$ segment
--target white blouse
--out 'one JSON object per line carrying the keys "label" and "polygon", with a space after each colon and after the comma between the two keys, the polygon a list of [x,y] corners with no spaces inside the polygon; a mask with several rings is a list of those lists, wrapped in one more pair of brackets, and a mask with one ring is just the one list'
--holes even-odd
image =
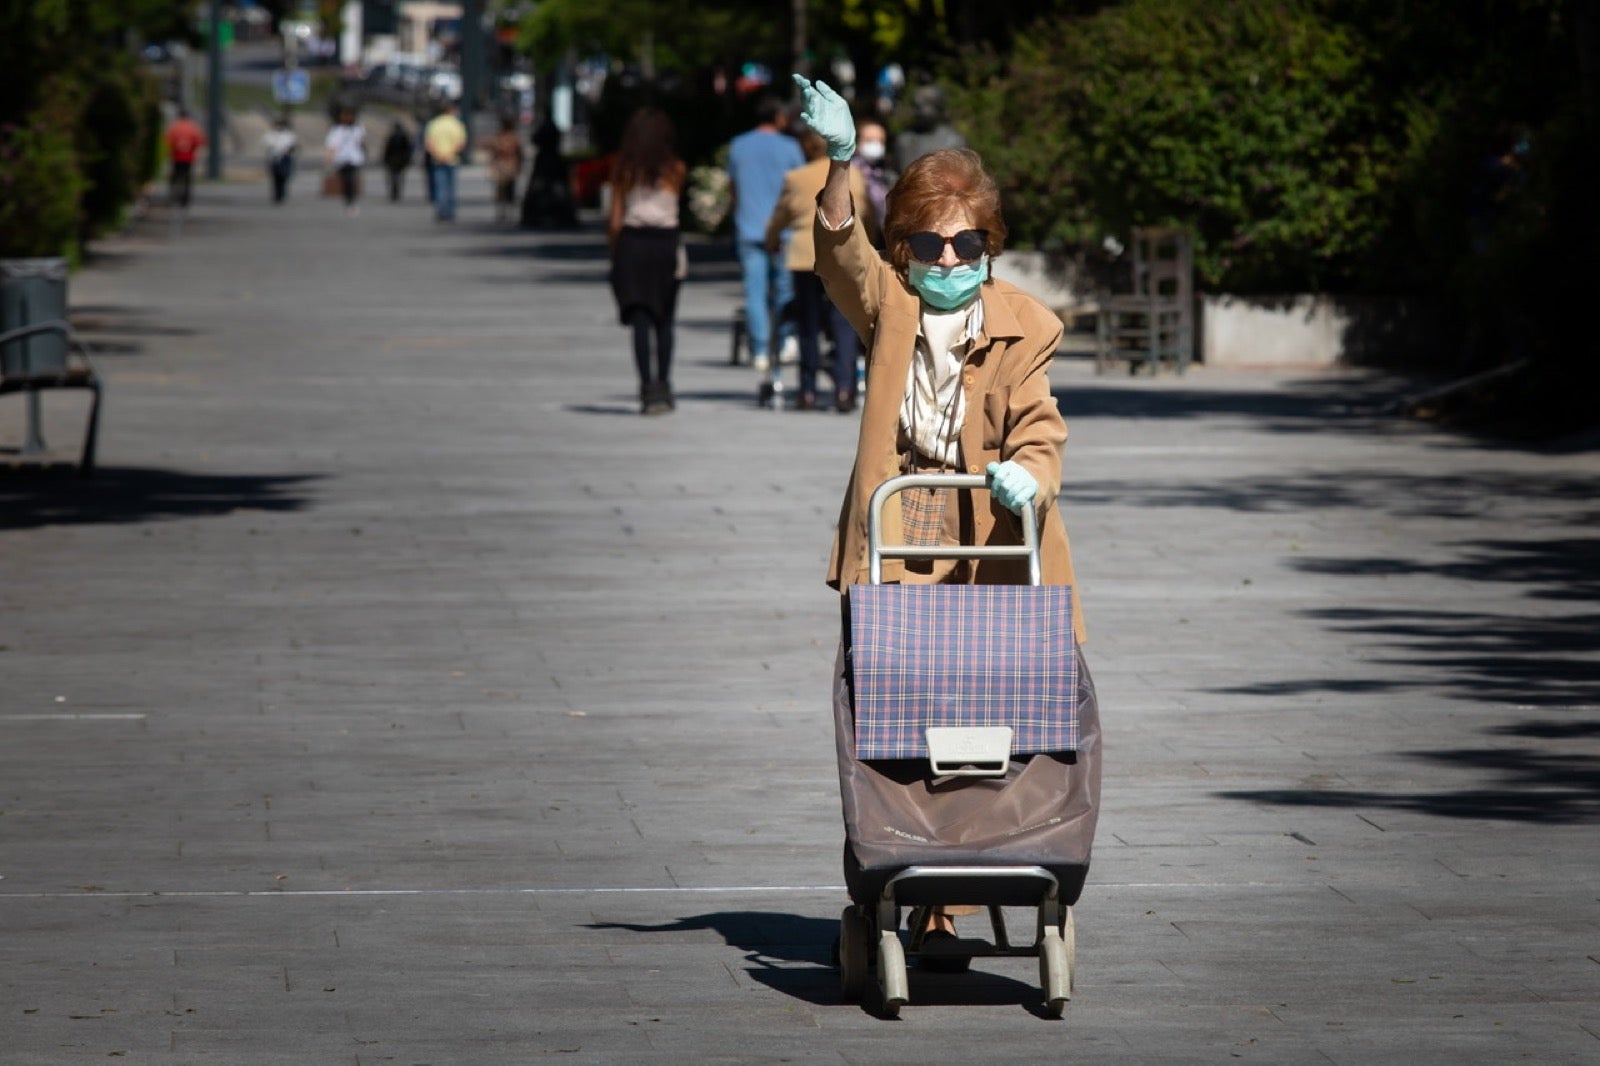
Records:
{"label": "white blouse", "polygon": [[966,307],[947,312],[922,306],[916,350],[910,366],[899,418],[902,430],[920,454],[954,468],[961,467],[960,437],[965,415],[965,397],[961,370],[967,353],[983,327],[982,299],[975,299]]}
{"label": "white blouse", "polygon": [[625,194],[622,225],[626,227],[662,228],[673,229],[679,227],[679,195],[677,191],[663,186],[639,186],[631,187]]}

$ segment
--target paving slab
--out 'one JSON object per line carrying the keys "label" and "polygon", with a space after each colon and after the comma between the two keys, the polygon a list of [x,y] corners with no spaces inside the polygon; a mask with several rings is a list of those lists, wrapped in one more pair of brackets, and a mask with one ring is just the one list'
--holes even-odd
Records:
{"label": "paving slab", "polygon": [[[302,175],[282,208],[259,183],[204,184],[181,227],[157,207],[73,277],[72,314],[108,383],[98,478],[82,483],[61,470],[0,474],[0,1052],[5,1063],[368,1064],[867,1062],[1593,1062],[1600,1057],[1600,536],[1600,455],[1511,447],[1393,420],[1378,412],[1407,383],[1370,372],[1194,371],[1184,377],[1095,376],[1091,361],[1067,352],[1052,373],[1071,431],[1062,501],[1080,569],[1106,733],[1104,814],[1078,918],[1080,981],[1064,1021],[1041,1017],[1034,963],[992,959],[965,976],[914,973],[903,1018],[889,1023],[842,999],[827,958],[844,898],[829,699],[838,604],[819,579],[854,443],[855,417],[757,410],[751,372],[726,362],[738,273],[726,249],[696,244],[678,332],[677,413],[639,418],[627,336],[614,319],[599,228],[540,234],[495,226],[484,173],[467,169],[461,223],[440,226],[421,203],[367,199],[351,218]],[[48,439],[70,456],[83,411],[49,398]],[[21,419],[0,408],[0,445]]]}

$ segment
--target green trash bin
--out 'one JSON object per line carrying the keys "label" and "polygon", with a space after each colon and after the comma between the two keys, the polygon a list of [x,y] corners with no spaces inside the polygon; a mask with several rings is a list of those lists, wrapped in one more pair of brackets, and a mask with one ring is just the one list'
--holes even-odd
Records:
{"label": "green trash bin", "polygon": [[[39,323],[66,319],[68,264],[64,257],[0,259],[0,333]],[[0,377],[26,377],[38,374],[63,373],[67,368],[68,338],[64,333],[51,331],[17,339],[0,346]]]}

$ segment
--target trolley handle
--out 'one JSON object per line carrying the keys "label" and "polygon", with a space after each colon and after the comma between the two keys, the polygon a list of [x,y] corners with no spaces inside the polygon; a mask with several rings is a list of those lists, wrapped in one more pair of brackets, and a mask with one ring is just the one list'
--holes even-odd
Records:
{"label": "trolley handle", "polygon": [[889,497],[909,488],[988,489],[988,479],[983,475],[948,473],[901,474],[880,484],[871,497],[868,520],[870,584],[882,584],[882,559],[947,559],[1026,558],[1029,564],[1029,584],[1042,585],[1037,514],[1032,501],[1025,503],[1021,514],[1023,538],[1022,545],[938,545],[928,546],[884,545],[882,508]]}

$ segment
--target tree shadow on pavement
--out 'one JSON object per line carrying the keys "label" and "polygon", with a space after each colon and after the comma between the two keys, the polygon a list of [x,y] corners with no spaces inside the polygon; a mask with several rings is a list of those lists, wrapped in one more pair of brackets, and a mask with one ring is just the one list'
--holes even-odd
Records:
{"label": "tree shadow on pavement", "polygon": [[[733,390],[695,390],[675,391],[674,396],[679,403],[701,403],[746,408],[753,412],[760,410],[756,402],[756,392],[753,386],[747,389]],[[629,416],[636,419],[640,418],[638,398],[631,398],[564,405],[563,410],[576,414],[607,416]],[[664,414],[663,418],[683,417],[681,410],[676,414]]]}
{"label": "tree shadow on pavement", "polygon": [[92,357],[136,355],[145,351],[148,345],[142,338],[155,338],[192,336],[198,333],[196,329],[151,320],[151,309],[115,304],[85,304],[70,306],[68,317],[76,338]]}
{"label": "tree shadow on pavement", "polygon": [[[1412,670],[1412,678],[1366,681],[1354,690],[1348,677],[1265,682],[1216,690],[1235,695],[1278,697],[1311,693],[1426,689],[1460,700],[1534,707],[1600,707],[1600,613],[1592,609],[1571,613],[1482,611],[1387,605],[1379,607],[1347,606],[1311,609],[1299,613],[1352,642],[1365,643],[1375,661]],[[1483,540],[1458,543],[1459,557],[1441,562],[1422,562],[1393,557],[1292,559],[1289,566],[1306,573],[1368,577],[1432,575],[1455,581],[1516,584],[1527,599],[1590,605],[1600,602],[1600,538],[1574,537],[1545,540]]]}
{"label": "tree shadow on pavement", "polygon": [[[1499,746],[1401,752],[1403,757],[1462,770],[1477,782],[1490,781],[1485,787],[1405,793],[1356,790],[1274,789],[1218,792],[1222,798],[1289,806],[1400,811],[1449,818],[1506,821],[1545,825],[1591,824],[1600,821],[1600,755],[1592,749],[1574,752],[1543,748]],[[1588,739],[1600,735],[1600,720],[1590,718],[1575,722],[1518,722],[1492,728],[1489,734],[1552,740]]]}
{"label": "tree shadow on pavement", "polygon": [[1399,422],[1383,411],[1406,391],[1408,386],[1399,378],[1375,375],[1321,377],[1287,382],[1277,389],[1227,389],[1210,378],[1207,385],[1181,385],[1169,380],[1142,380],[1136,384],[1106,384],[1107,379],[1055,389],[1053,393],[1067,422],[1096,418],[1182,420],[1235,416],[1255,420],[1264,431],[1287,433],[1323,432],[1332,427],[1370,430]]}
{"label": "tree shadow on pavement", "polygon": [[531,238],[525,235],[519,239],[485,241],[452,249],[453,254],[466,258],[522,258],[569,263],[603,263],[609,261],[609,251],[604,239],[597,235],[589,240],[573,239],[570,235],[564,238]]}
{"label": "tree shadow on pavement", "polygon": [[191,327],[170,324],[151,320],[152,310],[145,308],[115,304],[74,304],[68,308],[68,318],[74,330],[81,335],[104,333],[139,336],[193,336],[199,331]]}
{"label": "tree shadow on pavement", "polygon": [[1539,475],[1521,471],[1483,471],[1471,474],[1420,474],[1377,469],[1346,468],[1338,470],[1249,476],[1227,479],[1067,480],[1063,494],[1076,504],[1118,504],[1157,508],[1218,508],[1245,513],[1298,513],[1343,508],[1399,517],[1478,518],[1508,501],[1569,504],[1574,507],[1569,520],[1574,526],[1593,522],[1600,514],[1595,505],[1600,479],[1562,474]]}
{"label": "tree shadow on pavement", "polygon": [[[602,930],[618,929],[643,934],[673,934],[711,931],[722,937],[728,945],[744,953],[750,976],[765,986],[815,1005],[842,1005],[847,1002],[840,991],[838,973],[832,962],[833,945],[839,930],[838,921],[774,912],[711,912],[660,924],[593,922],[587,928]],[[1035,1005],[1040,996],[1038,988],[1005,976],[974,970],[964,974],[936,974],[918,970],[913,966],[909,971],[912,1004],[922,1006],[955,1005]]]}
{"label": "tree shadow on pavement", "polygon": [[[1261,790],[1217,793],[1226,798],[1283,805],[1397,810],[1449,818],[1487,819],[1540,824],[1582,824],[1600,821],[1600,612],[1600,537],[1570,536],[1539,539],[1492,538],[1441,544],[1451,557],[1424,561],[1396,556],[1290,559],[1289,566],[1304,573],[1365,578],[1434,577],[1454,582],[1517,586],[1513,592],[1544,605],[1527,611],[1450,609],[1411,603],[1321,608],[1301,611],[1384,668],[1385,678],[1326,677],[1264,682],[1215,690],[1226,694],[1273,699],[1317,693],[1424,692],[1528,712],[1559,713],[1560,718],[1517,718],[1482,731],[1495,739],[1484,746],[1399,752],[1400,757],[1461,770],[1473,787],[1432,791],[1392,792],[1311,789]],[[1411,501],[1392,500],[1394,509],[1449,517],[1459,503],[1481,516],[1482,501],[1503,494],[1574,505],[1562,521],[1591,529],[1594,516],[1579,505],[1593,498],[1589,479],[1520,477],[1507,482],[1493,476],[1452,478],[1445,492],[1422,491]],[[1584,606],[1577,612],[1551,612],[1558,603]],[[1488,602],[1506,604],[1508,596],[1496,591]]]}
{"label": "tree shadow on pavement", "polygon": [[0,530],[88,524],[122,524],[174,518],[218,516],[240,511],[291,512],[304,508],[310,499],[303,490],[322,475],[250,475],[206,474],[137,467],[99,467],[91,479],[77,478],[75,468],[11,469],[0,472]]}
{"label": "tree shadow on pavement", "polygon": [[[452,253],[465,258],[493,258],[522,259],[555,265],[567,265],[554,280],[565,283],[603,283],[608,280],[610,252],[602,233],[597,229],[588,237],[571,233],[550,236],[485,234],[493,239],[454,249]],[[724,242],[689,240],[684,245],[688,263],[687,284],[738,281],[742,276],[731,246]],[[430,248],[427,254],[438,254]],[[575,265],[586,269],[573,270]]]}

